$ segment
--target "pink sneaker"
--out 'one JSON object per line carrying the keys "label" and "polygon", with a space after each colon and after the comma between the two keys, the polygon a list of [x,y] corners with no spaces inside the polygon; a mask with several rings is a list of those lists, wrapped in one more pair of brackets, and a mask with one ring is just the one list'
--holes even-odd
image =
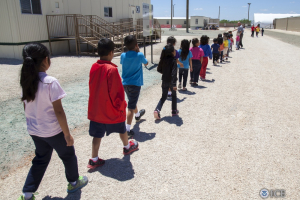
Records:
{"label": "pink sneaker", "polygon": [[179,110],[173,110],[172,112],[172,116],[177,116],[179,114]]}
{"label": "pink sneaker", "polygon": [[158,120],[160,120],[161,119],[160,114],[161,113],[157,110],[155,110],[154,113],[154,118]]}

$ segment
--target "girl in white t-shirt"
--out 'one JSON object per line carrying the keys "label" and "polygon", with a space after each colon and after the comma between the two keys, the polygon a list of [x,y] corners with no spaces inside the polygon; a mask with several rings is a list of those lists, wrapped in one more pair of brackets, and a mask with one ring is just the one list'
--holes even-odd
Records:
{"label": "girl in white t-shirt", "polygon": [[35,155],[36,155],[32,161],[32,165],[23,188],[23,195],[20,196],[18,200],[35,200],[33,193],[36,192],[42,179],[50,161],[53,149],[57,152],[64,164],[65,168],[66,177],[69,183],[67,190],[70,193],[74,192],[83,187],[89,182],[86,176],[79,176],[78,169],[77,158],[75,154],[74,143],[73,137],[70,134],[65,113],[60,100],[67,95],[66,94],[55,77],[47,76],[46,72],[50,66],[49,50],[44,45],[37,43],[32,43],[26,45],[23,49],[22,55],[23,57],[23,64],[21,71],[20,84],[22,88],[22,97],[21,99],[24,103],[24,107],[27,125],[27,129],[29,134],[32,138],[36,148],[35,151]]}

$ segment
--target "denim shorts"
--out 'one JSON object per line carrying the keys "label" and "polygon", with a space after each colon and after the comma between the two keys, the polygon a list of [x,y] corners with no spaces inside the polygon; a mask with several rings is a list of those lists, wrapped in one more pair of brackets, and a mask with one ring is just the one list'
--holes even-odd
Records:
{"label": "denim shorts", "polygon": [[120,123],[112,124],[105,124],[92,121],[90,121],[90,123],[89,132],[90,136],[97,138],[102,138],[105,136],[105,132],[106,132],[106,136],[108,136],[112,133],[116,133],[123,134],[126,132],[126,128],[125,121]]}
{"label": "denim shorts", "polygon": [[140,92],[141,88],[141,86],[129,85],[124,85],[124,89],[126,94],[128,98],[128,109],[134,110],[136,108]]}

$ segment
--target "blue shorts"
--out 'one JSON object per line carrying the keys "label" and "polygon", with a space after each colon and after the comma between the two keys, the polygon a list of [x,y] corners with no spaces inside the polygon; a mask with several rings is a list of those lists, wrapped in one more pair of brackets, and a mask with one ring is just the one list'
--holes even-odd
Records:
{"label": "blue shorts", "polygon": [[125,85],[123,86],[126,94],[128,98],[128,109],[134,110],[136,108],[140,92],[141,88],[141,86],[129,85]]}
{"label": "blue shorts", "polygon": [[106,131],[106,136],[110,135],[111,133],[115,133],[124,134],[126,131],[126,127],[125,122],[118,123],[114,124],[107,124],[99,123],[92,121],[90,121],[90,123],[89,132],[90,136],[97,138],[103,138]]}

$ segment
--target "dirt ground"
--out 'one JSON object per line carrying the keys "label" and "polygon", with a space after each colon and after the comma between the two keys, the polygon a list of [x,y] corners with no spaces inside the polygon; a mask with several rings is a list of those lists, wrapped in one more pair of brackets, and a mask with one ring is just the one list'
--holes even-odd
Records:
{"label": "dirt ground", "polygon": [[[86,120],[88,71],[95,58],[81,57],[55,57],[49,73],[59,79],[68,95],[63,102],[72,131],[75,136],[75,147],[78,159],[80,174],[88,176],[90,183],[80,191],[70,195],[66,193],[66,182],[62,163],[55,152],[39,189],[37,199],[54,200],[66,199],[70,200],[101,199],[120,199],[125,197],[133,199],[260,199],[259,192],[262,188],[286,190],[286,199],[299,199],[300,173],[296,170],[300,168],[299,149],[300,144],[299,125],[300,70],[298,64],[300,54],[299,47],[288,44],[268,36],[251,38],[247,29],[244,39],[244,49],[232,52],[228,62],[215,66],[209,63],[207,74],[208,81],[200,83],[198,88],[189,87],[187,92],[178,91],[178,108],[180,112],[178,117],[171,117],[171,101],[166,101],[161,114],[163,118],[159,121],[153,120],[153,111],[161,96],[160,77],[153,66],[143,69],[146,83],[137,107],[146,109],[146,114],[140,122],[133,125],[133,130],[137,133],[135,138],[140,144],[140,150],[129,156],[122,156],[122,146],[117,134],[103,139],[100,151],[100,157],[106,160],[106,165],[93,171],[88,171],[86,165],[91,153],[91,139],[88,135],[88,121]],[[8,161],[31,154],[34,149],[26,132],[24,115],[19,101],[18,78],[19,64],[12,65],[7,61],[0,66],[1,73],[6,74],[1,81],[1,123],[0,127],[2,144],[1,153],[1,168],[9,170],[11,166],[4,168]],[[21,192],[30,164],[27,160],[16,170],[0,181],[1,199],[16,199]],[[155,46],[154,62],[158,61],[160,52],[164,43]],[[179,41],[186,38],[191,40],[195,35],[175,36]],[[118,63],[120,58],[115,58],[113,62]],[[150,52],[149,46],[146,52]]]}

